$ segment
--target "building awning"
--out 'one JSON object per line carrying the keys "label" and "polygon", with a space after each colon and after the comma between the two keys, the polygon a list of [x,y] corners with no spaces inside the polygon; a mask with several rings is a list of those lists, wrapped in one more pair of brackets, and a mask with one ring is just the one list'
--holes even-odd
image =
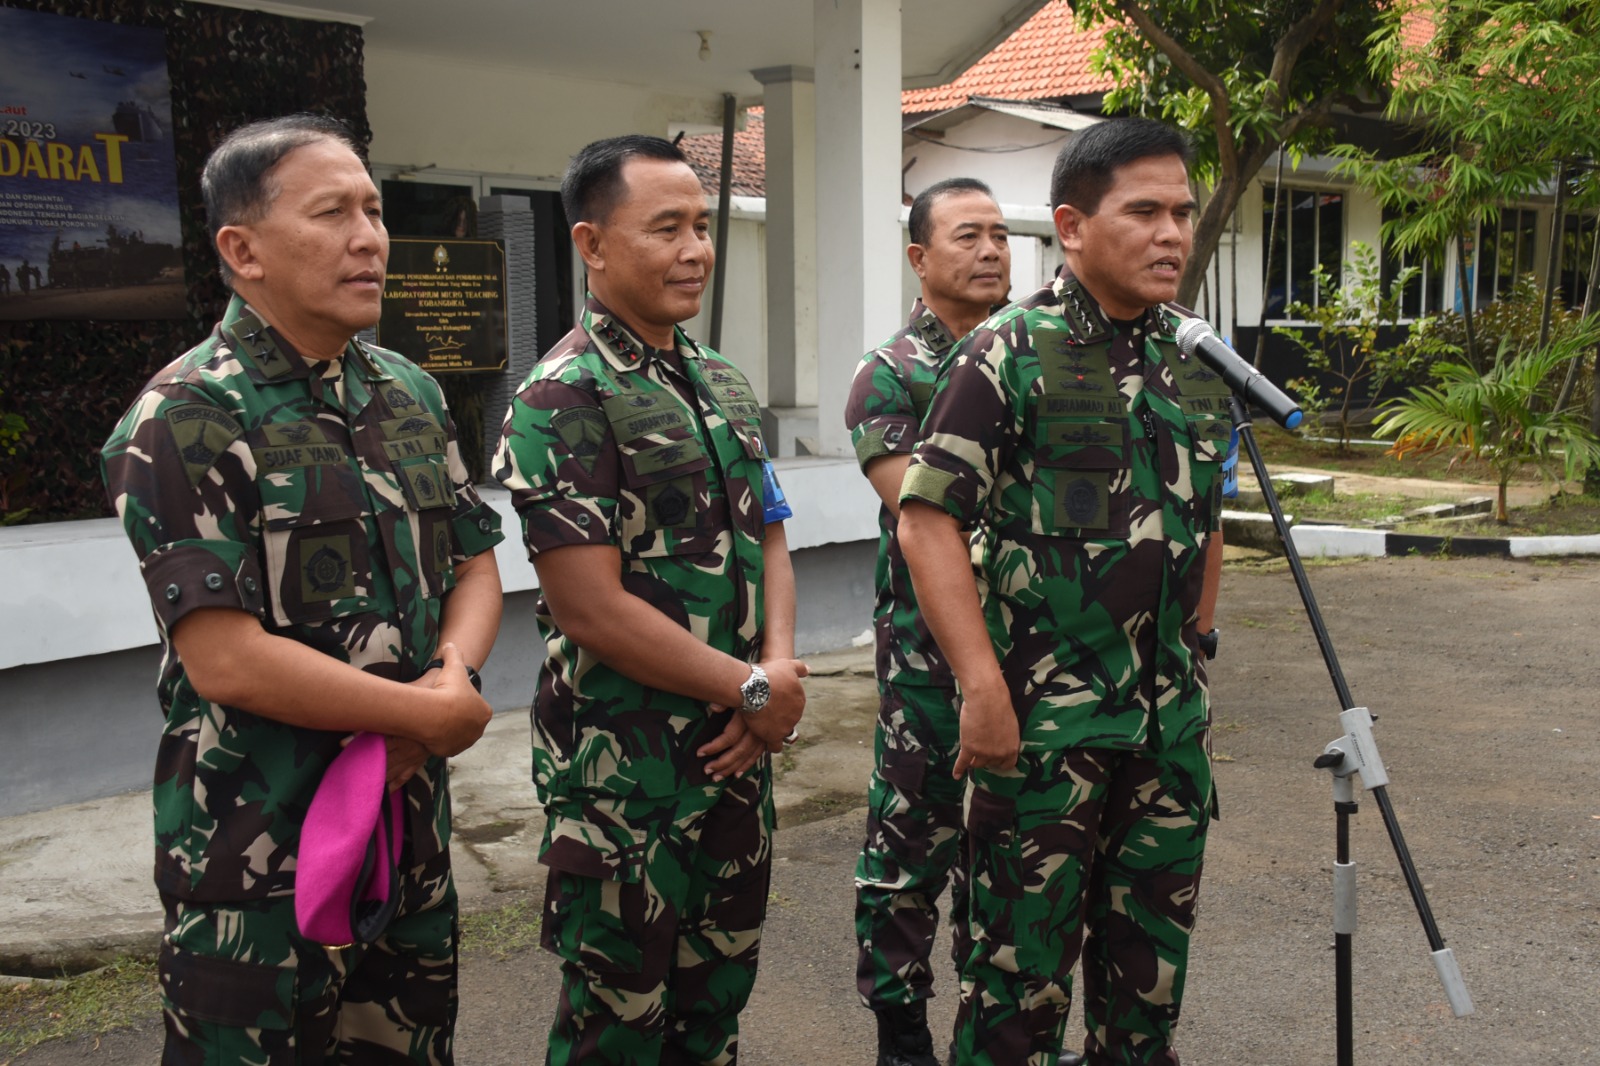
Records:
{"label": "building awning", "polygon": [[1045,126],[1071,131],[1077,131],[1104,120],[1101,116],[1084,114],[1050,101],[1017,101],[973,96],[961,106],[940,112],[904,115],[903,129],[907,131],[915,129],[930,132],[946,130],[970,120],[982,112],[994,112],[1008,115]]}

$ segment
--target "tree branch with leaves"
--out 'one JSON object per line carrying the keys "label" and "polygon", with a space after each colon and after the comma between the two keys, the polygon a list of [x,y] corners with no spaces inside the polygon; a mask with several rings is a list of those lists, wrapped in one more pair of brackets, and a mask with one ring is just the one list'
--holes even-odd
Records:
{"label": "tree branch with leaves", "polygon": [[1378,110],[1382,105],[1388,81],[1368,71],[1365,42],[1377,26],[1377,8],[1364,0],[1268,0],[1252,4],[1193,0],[1077,0],[1073,7],[1083,24],[1111,23],[1095,69],[1112,76],[1117,86],[1106,98],[1106,111],[1127,111],[1159,117],[1189,130],[1196,136],[1196,176],[1213,187],[1197,221],[1193,250],[1177,298],[1191,305],[1248,184],[1279,149],[1287,151],[1296,159],[1332,144],[1336,109]]}

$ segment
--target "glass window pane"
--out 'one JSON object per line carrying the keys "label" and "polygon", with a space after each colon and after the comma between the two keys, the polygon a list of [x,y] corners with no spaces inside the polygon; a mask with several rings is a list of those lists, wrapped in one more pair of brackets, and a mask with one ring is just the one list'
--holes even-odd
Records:
{"label": "glass window pane", "polygon": [[1476,306],[1480,307],[1493,300],[1498,261],[1498,232],[1496,227],[1488,223],[1480,225],[1477,241],[1474,268],[1475,274],[1474,283]]}
{"label": "glass window pane", "polygon": [[1564,222],[1561,286],[1562,296],[1566,306],[1574,309],[1582,307],[1590,280],[1590,270],[1600,217],[1575,216],[1569,215]]}
{"label": "glass window pane", "polygon": [[391,180],[384,180],[381,190],[386,228],[392,236],[476,238],[476,202],[472,186]]}
{"label": "glass window pane", "polygon": [[1443,271],[1424,259],[1421,265],[1423,272],[1419,282],[1419,302],[1411,314],[1418,316],[1436,313],[1444,307]]}
{"label": "glass window pane", "polygon": [[1538,218],[1536,211],[1517,211],[1518,226],[1516,263],[1514,268],[1513,279],[1517,276],[1535,271],[1534,256]]}
{"label": "glass window pane", "polygon": [[1319,255],[1318,259],[1326,276],[1332,280],[1333,287],[1338,290],[1342,285],[1342,265],[1345,251],[1343,221],[1343,196],[1336,193],[1323,193],[1318,195],[1320,200],[1318,225]]}
{"label": "glass window pane", "polygon": [[1267,241],[1263,240],[1267,301],[1264,316],[1268,318],[1281,318],[1286,304],[1287,251],[1288,246],[1286,229],[1290,191],[1281,187],[1280,205],[1276,233],[1273,228],[1274,189],[1268,188],[1263,198],[1263,235],[1272,234],[1270,246]]}
{"label": "glass window pane", "polygon": [[1311,267],[1318,261],[1317,248],[1317,194],[1311,190],[1295,189],[1289,191],[1292,203],[1286,214],[1289,223],[1289,250],[1287,262],[1290,300],[1314,305],[1316,297]]}

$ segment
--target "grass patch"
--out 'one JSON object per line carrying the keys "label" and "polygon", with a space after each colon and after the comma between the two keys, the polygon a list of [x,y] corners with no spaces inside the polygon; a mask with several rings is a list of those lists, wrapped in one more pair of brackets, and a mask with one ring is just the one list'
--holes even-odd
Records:
{"label": "grass patch", "polygon": [[0,987],[0,1066],[7,1066],[15,1056],[48,1040],[94,1036],[160,1016],[160,999],[155,960],[124,957],[102,968],[57,982],[39,982]]}
{"label": "grass patch", "polygon": [[1489,537],[1590,535],[1600,533],[1600,498],[1582,495],[1558,494],[1541,505],[1509,508],[1507,524],[1497,523],[1491,514],[1447,521],[1408,522],[1396,527],[1401,532],[1451,536],[1485,536]]}
{"label": "grass patch", "polygon": [[505,959],[514,953],[538,944],[542,922],[542,907],[534,898],[520,897],[502,907],[465,916],[460,920],[462,952],[481,953],[497,959]]}
{"label": "grass patch", "polygon": [[[1279,466],[1298,466],[1380,476],[1495,483],[1495,474],[1486,462],[1453,459],[1449,454],[1413,455],[1400,459],[1388,454],[1388,444],[1353,444],[1343,452],[1337,444],[1307,439],[1267,423],[1257,422],[1254,429],[1258,445],[1269,471]],[[1538,472],[1530,466],[1521,469],[1513,479],[1514,483],[1537,483],[1540,479]],[[1250,464],[1241,444],[1241,470],[1249,470]],[[1367,431],[1360,428],[1358,435]]]}
{"label": "grass patch", "polygon": [[[125,957],[99,969],[61,980],[0,985],[0,1066],[10,1066],[14,1059],[31,1048],[52,1040],[89,1038],[159,1018],[161,1009],[155,960]],[[536,899],[518,898],[502,907],[461,918],[462,949],[499,960],[538,943],[541,925],[541,906]],[[18,1060],[18,1066],[25,1066],[26,1058]]]}
{"label": "grass patch", "polygon": [[[1300,522],[1311,521],[1360,527],[1380,524],[1400,532],[1444,536],[1559,536],[1600,534],[1600,497],[1557,491],[1539,504],[1510,508],[1508,523],[1497,523],[1491,514],[1443,519],[1394,520],[1410,511],[1440,501],[1399,494],[1329,492],[1321,489],[1303,494],[1280,495],[1280,504]],[[1341,453],[1336,445],[1306,440],[1268,425],[1259,429],[1258,440],[1269,471],[1283,465],[1326,469],[1337,473],[1463,481],[1477,486],[1476,494],[1493,498],[1497,480],[1487,464],[1456,461],[1437,455],[1395,459],[1380,446],[1356,445]],[[1531,465],[1516,472],[1513,484],[1540,484],[1539,473]],[[1264,513],[1264,507],[1239,508]]]}
{"label": "grass patch", "polygon": [[1435,502],[1394,494],[1368,493],[1338,493],[1321,489],[1279,501],[1286,510],[1295,515],[1297,521],[1311,519],[1321,522],[1334,522],[1355,526],[1371,525],[1392,520],[1408,511]]}

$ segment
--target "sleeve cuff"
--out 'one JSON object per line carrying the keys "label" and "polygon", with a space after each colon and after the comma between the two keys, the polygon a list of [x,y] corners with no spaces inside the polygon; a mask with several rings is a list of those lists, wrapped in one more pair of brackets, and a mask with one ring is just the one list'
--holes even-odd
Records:
{"label": "sleeve cuff", "polygon": [[458,549],[457,561],[473,557],[492,548],[504,538],[499,515],[492,506],[480,500],[466,511],[452,517],[452,533]]}
{"label": "sleeve cuff", "polygon": [[164,545],[142,560],[141,568],[157,620],[165,632],[170,632],[175,623],[195,609],[213,607],[241,610],[259,617],[265,616],[262,573],[255,555],[246,545],[231,541],[201,541]]}
{"label": "sleeve cuff", "polygon": [[612,544],[616,543],[613,531],[617,504],[615,500],[587,497],[583,498],[553,498],[540,501],[520,508],[525,543],[530,559],[540,552],[571,545]]}
{"label": "sleeve cuff", "polygon": [[897,418],[875,418],[862,423],[853,430],[853,443],[858,464],[864,472],[872,460],[889,454],[910,454],[917,440],[918,427],[911,419]]}
{"label": "sleeve cuff", "polygon": [[966,518],[965,514],[955,491],[959,480],[956,474],[913,461],[904,477],[899,498],[901,502],[914,501],[925,503],[939,508],[959,518]]}

